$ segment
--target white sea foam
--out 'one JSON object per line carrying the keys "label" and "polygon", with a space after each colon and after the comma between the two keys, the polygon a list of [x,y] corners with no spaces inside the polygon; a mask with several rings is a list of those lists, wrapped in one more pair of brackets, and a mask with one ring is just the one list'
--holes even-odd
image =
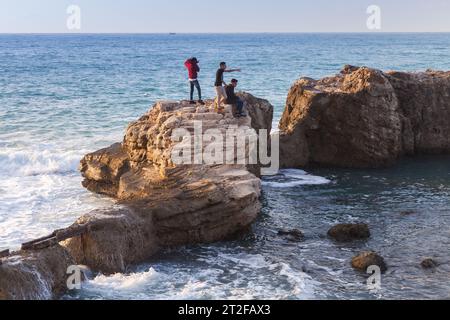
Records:
{"label": "white sea foam", "polygon": [[[108,276],[100,275],[84,283],[80,297],[85,298],[124,299],[167,299],[171,300],[222,299],[309,299],[314,298],[316,282],[309,276],[301,271],[296,270],[287,263],[274,261],[260,254],[252,254],[243,252],[231,253],[225,248],[216,248],[199,258],[192,264],[188,261],[182,264],[166,262],[149,267],[140,272]],[[208,267],[203,269],[198,263],[206,263]]]}
{"label": "white sea foam", "polygon": [[302,170],[294,169],[285,169],[280,171],[278,175],[271,177],[265,177],[262,182],[263,186],[266,186],[274,188],[290,188],[303,185],[321,185],[330,183],[331,181],[323,177],[311,175],[306,172]]}
{"label": "white sea foam", "polygon": [[41,147],[28,150],[24,150],[16,151],[14,150],[0,151],[0,177],[23,176],[27,176],[45,174],[76,172],[82,154],[78,151],[63,151],[47,149]]}
{"label": "white sea foam", "polygon": [[56,174],[4,178],[0,179],[0,187],[3,191],[0,195],[0,246],[13,249],[18,247],[21,242],[46,235],[55,229],[70,225],[80,216],[94,209],[110,206],[114,203],[109,199],[92,194],[83,189],[81,185],[81,177],[76,173],[61,175]]}
{"label": "white sea foam", "polygon": [[0,148],[0,247],[15,249],[24,241],[43,236],[57,228],[68,226],[81,215],[97,208],[111,205],[111,201],[91,194],[81,187],[81,177],[77,171],[80,158],[87,151],[82,149],[71,151],[58,148],[56,144],[40,144],[24,146],[20,148],[12,147]]}
{"label": "white sea foam", "polygon": [[103,291],[103,290],[108,291],[137,291],[144,286],[150,282],[157,281],[160,276],[152,267],[147,271],[138,273],[126,274],[122,274],[118,273],[110,276],[100,275],[91,280],[89,280],[83,284],[89,291],[93,289]]}

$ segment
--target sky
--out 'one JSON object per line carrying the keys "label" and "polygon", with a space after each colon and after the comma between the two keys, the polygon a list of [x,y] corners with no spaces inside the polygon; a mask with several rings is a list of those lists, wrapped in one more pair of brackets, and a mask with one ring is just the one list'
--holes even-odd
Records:
{"label": "sky", "polygon": [[[0,0],[0,33],[167,33],[171,32],[182,33],[235,33],[258,32],[450,32],[450,0],[228,0],[224,1],[206,0]],[[381,9],[380,18],[380,29],[369,29],[366,24],[370,15],[366,12],[369,5],[376,5]],[[76,5],[80,10],[79,15],[67,14],[67,10],[70,5]],[[79,24],[71,24],[71,30],[67,25],[67,19],[78,18]]]}

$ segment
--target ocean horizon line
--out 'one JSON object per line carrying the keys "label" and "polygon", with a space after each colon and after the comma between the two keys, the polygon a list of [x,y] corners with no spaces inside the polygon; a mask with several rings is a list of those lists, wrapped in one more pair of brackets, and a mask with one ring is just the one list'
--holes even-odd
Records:
{"label": "ocean horizon line", "polygon": [[296,35],[333,34],[355,34],[362,35],[360,34],[369,35],[404,34],[450,34],[450,31],[385,31],[354,31],[356,32],[348,31],[327,31],[295,32],[222,32],[178,32],[172,31],[174,32],[0,32],[0,35],[73,35],[147,35],[256,35],[260,34],[275,35]]}

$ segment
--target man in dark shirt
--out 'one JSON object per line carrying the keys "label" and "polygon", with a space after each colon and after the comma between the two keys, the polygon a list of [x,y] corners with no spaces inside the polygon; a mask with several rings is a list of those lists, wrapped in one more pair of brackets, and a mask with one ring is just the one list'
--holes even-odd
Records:
{"label": "man in dark shirt", "polygon": [[227,66],[225,62],[221,62],[220,64],[220,68],[217,70],[216,74],[215,87],[217,96],[216,105],[218,111],[219,111],[221,104],[227,99],[226,92],[224,86],[226,86],[226,83],[224,82],[223,75],[226,72],[239,72],[242,70],[238,69],[227,69]]}
{"label": "man in dark shirt", "polygon": [[244,102],[235,94],[235,88],[236,88],[238,84],[238,80],[234,79],[232,79],[230,84],[225,87],[227,98],[226,102],[228,103],[226,104],[231,104],[236,105],[237,109],[237,113],[236,116],[239,117],[246,117],[246,115],[243,111]]}

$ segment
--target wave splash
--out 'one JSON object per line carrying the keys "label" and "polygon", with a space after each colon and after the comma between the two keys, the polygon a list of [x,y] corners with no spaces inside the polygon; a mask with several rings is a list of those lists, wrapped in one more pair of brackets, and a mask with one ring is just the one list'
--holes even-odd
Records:
{"label": "wave splash", "polygon": [[305,171],[297,169],[284,169],[279,171],[278,175],[270,177],[265,177],[262,182],[263,186],[275,188],[290,188],[303,185],[322,185],[331,183],[331,181],[323,177],[311,175]]}
{"label": "wave splash", "polygon": [[59,174],[63,174],[76,172],[80,160],[82,156],[82,152],[66,151],[61,151],[43,148],[39,148],[21,151],[23,150],[0,151],[0,166],[2,169],[0,172],[1,177],[34,176],[38,175]]}

